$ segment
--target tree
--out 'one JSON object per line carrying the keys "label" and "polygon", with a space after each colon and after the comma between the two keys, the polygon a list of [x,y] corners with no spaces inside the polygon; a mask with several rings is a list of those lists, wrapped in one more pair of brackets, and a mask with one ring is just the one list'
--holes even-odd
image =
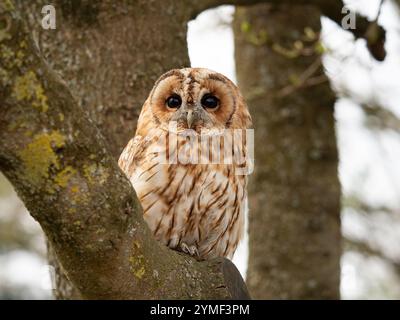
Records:
{"label": "tree", "polygon": [[[337,171],[338,161],[333,113],[335,96],[323,71],[321,57],[324,50],[319,40],[321,10],[330,17],[340,21],[336,11],[329,7],[328,1],[320,1],[320,6],[272,5],[261,4],[253,7],[237,8],[233,25],[235,37],[235,55],[238,83],[250,107],[255,129],[255,172],[250,181],[249,222],[249,260],[247,283],[252,296],[261,299],[287,298],[292,299],[339,299],[341,242],[340,225],[340,188]],[[369,47],[374,49],[371,53],[381,60],[384,56],[383,44],[378,41]],[[364,35],[370,27],[367,23],[360,23],[354,33],[356,37]]]}
{"label": "tree", "polygon": [[335,299],[339,297],[340,223],[340,190],[337,172],[338,162],[334,129],[333,108],[335,98],[323,73],[318,38],[320,27],[320,12],[314,7],[258,5],[252,8],[241,8],[237,10],[234,22],[237,72],[239,84],[251,109],[255,128],[255,173],[250,183],[249,252],[248,286],[255,298],[328,298]]}
{"label": "tree", "polygon": [[[186,1],[178,5],[173,0],[123,2],[117,6],[111,1],[56,1],[58,32],[42,31],[36,21],[43,1],[18,1],[16,9],[10,0],[1,0],[0,5],[0,80],[1,84],[0,99],[0,168],[11,182],[34,218],[39,221],[49,241],[59,281],[56,295],[60,298],[224,298],[247,297],[246,290],[233,265],[225,260],[199,262],[161,246],[152,239],[144,222],[133,190],[115,162],[122,148],[133,133],[138,111],[155,79],[168,69],[189,65],[186,44],[186,23],[203,9],[222,4],[226,1],[200,1],[195,4]],[[233,4],[253,3],[258,1],[227,1]],[[21,14],[29,15],[29,23],[21,18]]]}

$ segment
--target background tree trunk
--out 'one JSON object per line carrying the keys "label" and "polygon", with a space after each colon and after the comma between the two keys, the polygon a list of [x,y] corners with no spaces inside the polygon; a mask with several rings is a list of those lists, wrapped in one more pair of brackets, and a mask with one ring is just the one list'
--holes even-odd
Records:
{"label": "background tree trunk", "polygon": [[264,299],[278,298],[301,299],[339,299],[339,263],[341,251],[340,218],[340,189],[337,172],[338,161],[334,125],[333,110],[335,97],[323,72],[321,64],[321,46],[318,40],[320,27],[320,10],[310,6],[285,6],[258,5],[237,8],[234,21],[236,67],[239,85],[249,105],[255,128],[255,173],[250,180],[249,247],[248,286],[253,298]]}

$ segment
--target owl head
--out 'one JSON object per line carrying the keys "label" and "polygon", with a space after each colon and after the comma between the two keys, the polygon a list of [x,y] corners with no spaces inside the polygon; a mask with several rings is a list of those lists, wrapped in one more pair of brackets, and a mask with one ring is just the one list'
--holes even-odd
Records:
{"label": "owl head", "polygon": [[226,77],[219,73],[203,68],[185,68],[183,69],[174,69],[162,75],[156,82],[150,94],[143,107],[141,116],[152,122],[151,127],[155,126],[162,129],[169,130],[171,122],[175,123],[178,131],[185,131],[189,129],[193,130],[198,133],[206,133],[214,130],[235,129],[247,129],[251,124],[251,118],[247,107],[241,94],[235,84]]}

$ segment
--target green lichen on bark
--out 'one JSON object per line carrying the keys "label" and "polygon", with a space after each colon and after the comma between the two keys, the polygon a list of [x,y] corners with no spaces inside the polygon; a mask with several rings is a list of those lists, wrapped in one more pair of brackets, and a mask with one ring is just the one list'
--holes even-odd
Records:
{"label": "green lichen on bark", "polygon": [[[11,62],[13,62],[14,58],[14,50],[3,44],[1,44],[0,47],[1,57],[5,65],[10,66]],[[0,40],[1,42],[1,37]]]}
{"label": "green lichen on bark", "polygon": [[83,172],[85,177],[88,181],[90,184],[97,183],[104,184],[107,180],[109,176],[109,174],[106,168],[100,164],[96,163],[91,163],[93,164],[85,164],[83,167]]}
{"label": "green lichen on bark", "polygon": [[58,169],[60,168],[60,163],[57,155],[54,149],[63,147],[65,143],[65,137],[58,131],[53,131],[49,133],[43,133],[35,135],[31,143],[30,143],[23,149],[18,152],[18,154],[22,162],[25,178],[31,185],[41,185],[45,180],[49,178],[50,167]]}
{"label": "green lichen on bark", "polygon": [[143,255],[139,255],[137,256],[131,256],[129,259],[130,264],[132,273],[139,279],[143,279],[142,278],[146,272],[146,270],[144,266],[144,257]]}
{"label": "green lichen on bark", "polygon": [[47,111],[49,107],[48,104],[48,100],[43,88],[35,73],[33,71],[29,71],[22,76],[18,76],[15,81],[13,91],[15,97],[17,101],[26,101],[32,104],[32,106],[43,112]]}
{"label": "green lichen on bark", "polygon": [[[21,42],[19,47],[16,52],[16,50],[4,44],[0,44],[0,56],[2,60],[2,64],[9,70],[15,67],[21,67],[23,63],[23,60],[26,54],[25,54],[24,50],[23,50],[26,45],[26,43],[25,42]],[[0,41],[1,43],[1,38]]]}
{"label": "green lichen on bark", "polygon": [[77,174],[77,170],[71,166],[67,166],[61,171],[57,174],[54,180],[57,185],[61,187],[66,187],[73,176]]}
{"label": "green lichen on bark", "polygon": [[146,261],[145,256],[141,253],[140,252],[141,246],[139,242],[134,240],[133,245],[133,252],[135,253],[128,258],[130,266],[130,269],[136,278],[141,279],[142,279],[146,272],[146,266],[145,268]]}

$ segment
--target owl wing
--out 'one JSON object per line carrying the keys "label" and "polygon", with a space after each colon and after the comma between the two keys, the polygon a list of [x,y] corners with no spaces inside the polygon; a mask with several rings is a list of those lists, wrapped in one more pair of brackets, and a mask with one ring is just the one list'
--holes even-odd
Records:
{"label": "owl wing", "polygon": [[140,135],[136,135],[135,137],[130,140],[122,152],[118,161],[118,164],[123,171],[128,177],[129,179],[133,174],[133,172],[136,166],[135,165],[135,159],[137,159],[137,155],[140,151],[142,148],[143,137]]}

